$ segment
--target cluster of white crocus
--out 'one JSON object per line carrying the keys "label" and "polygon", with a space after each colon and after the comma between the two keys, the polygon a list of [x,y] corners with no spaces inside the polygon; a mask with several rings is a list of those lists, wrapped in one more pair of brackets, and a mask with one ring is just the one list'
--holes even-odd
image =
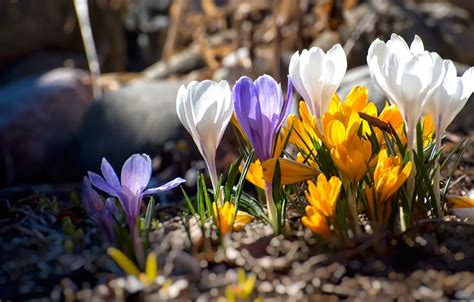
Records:
{"label": "cluster of white crocus", "polygon": [[328,111],[332,97],[341,83],[347,68],[347,59],[344,51],[340,44],[335,44],[326,54],[321,48],[315,47],[308,50],[303,50],[300,55],[298,51],[292,56],[289,67],[289,75],[294,86],[298,92],[303,98],[307,104],[310,111],[316,118],[320,127],[321,119],[324,113]]}
{"label": "cluster of white crocus", "polygon": [[385,43],[378,39],[372,42],[368,52],[367,61],[369,68],[372,77],[384,92],[392,103],[396,104],[401,112],[407,128],[408,145],[412,149],[415,145],[416,125],[421,116],[426,113],[430,114],[437,128],[436,139],[440,142],[442,134],[446,128],[463,107],[471,94],[474,86],[473,69],[471,68],[464,74],[462,78],[458,78],[454,64],[449,60],[443,60],[437,53],[425,51],[422,41],[417,35],[409,47],[403,38],[393,33],[391,39]]}
{"label": "cluster of white crocus", "polygon": [[206,80],[201,82],[193,81],[186,88],[183,84],[179,89],[177,97],[177,111],[178,117],[185,128],[191,135],[206,163],[214,191],[217,192],[218,180],[216,166],[216,151],[233,113],[233,107],[231,99],[231,91],[227,81],[222,81],[218,83],[210,80]]}

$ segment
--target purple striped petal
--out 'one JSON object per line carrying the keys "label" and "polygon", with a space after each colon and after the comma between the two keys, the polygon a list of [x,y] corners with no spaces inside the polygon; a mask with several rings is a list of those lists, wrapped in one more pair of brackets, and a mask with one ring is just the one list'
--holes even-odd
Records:
{"label": "purple striped petal", "polygon": [[288,77],[287,93],[286,100],[281,110],[279,122],[277,126],[277,130],[279,130],[283,124],[287,119],[287,118],[290,113],[292,106],[293,99],[292,98],[292,82],[290,77]]}
{"label": "purple striped petal", "polygon": [[264,160],[266,156],[262,143],[262,116],[256,88],[254,84],[250,78],[244,76],[239,79],[234,86],[233,92],[234,106],[236,116],[243,130],[249,139],[253,146],[256,154],[260,160]]}
{"label": "purple striped petal", "polygon": [[88,178],[84,176],[82,187],[82,194],[81,199],[84,207],[88,214],[91,215],[95,214],[96,212],[103,211],[104,209],[104,205],[103,201],[99,195],[95,190],[93,190],[92,186]]}
{"label": "purple striped petal", "polygon": [[144,191],[143,194],[144,195],[150,195],[155,194],[173,189],[174,188],[187,181],[182,178],[179,177],[165,184],[155,188],[151,188]]}
{"label": "purple striped petal", "polygon": [[271,77],[267,75],[262,75],[255,81],[255,85],[257,92],[258,97],[262,115],[267,117],[270,121],[277,121],[280,112],[283,105],[283,99],[281,90],[281,86]]}
{"label": "purple striped petal", "polygon": [[121,175],[121,181],[122,187],[126,187],[132,194],[137,195],[141,194],[148,184],[151,177],[152,168],[151,167],[151,160],[149,156],[145,154],[134,154],[125,162],[122,168]]}
{"label": "purple striped petal", "polygon": [[101,171],[104,178],[108,184],[118,192],[122,191],[121,190],[121,185],[117,176],[114,170],[107,160],[103,157],[101,164]]}
{"label": "purple striped petal", "polygon": [[110,195],[115,197],[119,197],[121,196],[121,192],[116,190],[109,185],[105,179],[101,176],[93,172],[88,172],[88,176],[90,181],[93,186],[102,191]]}

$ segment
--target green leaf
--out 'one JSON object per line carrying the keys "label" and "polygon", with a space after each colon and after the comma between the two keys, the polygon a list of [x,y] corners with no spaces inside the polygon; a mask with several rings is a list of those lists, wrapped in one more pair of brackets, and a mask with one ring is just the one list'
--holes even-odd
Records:
{"label": "green leaf", "polygon": [[244,192],[241,192],[240,201],[239,205],[240,209],[252,215],[258,219],[262,221],[267,221],[266,216],[263,208],[261,204],[254,198],[250,195]]}
{"label": "green leaf", "polygon": [[186,203],[188,207],[191,212],[192,215],[196,215],[196,211],[189,197],[181,185],[180,187],[182,192]]}
{"label": "green leaf", "polygon": [[242,154],[230,167],[227,178],[225,188],[225,194],[224,199],[225,201],[229,201],[232,193],[233,192],[233,188],[239,173],[239,168],[243,158]]}
{"label": "green leaf", "polygon": [[150,229],[154,211],[155,211],[155,200],[153,196],[150,199],[146,210],[145,217],[143,232],[145,240],[147,241],[148,235]]}
{"label": "green leaf", "polygon": [[234,205],[236,210],[234,216],[232,224],[233,223],[234,223],[237,213],[239,209],[240,198],[245,180],[245,178],[251,163],[252,163],[254,155],[254,151],[252,150],[250,154],[247,158],[244,165],[238,184],[236,188],[235,198]]}

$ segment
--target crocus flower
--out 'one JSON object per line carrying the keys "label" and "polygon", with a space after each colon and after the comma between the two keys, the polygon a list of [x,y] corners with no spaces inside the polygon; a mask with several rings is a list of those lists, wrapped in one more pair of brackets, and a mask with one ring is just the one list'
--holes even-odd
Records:
{"label": "crocus flower", "polygon": [[[237,283],[226,286],[226,297],[225,301],[232,301],[249,300],[254,290],[257,278],[256,274],[250,273],[246,276],[244,269],[239,268],[237,272]],[[258,298],[254,300],[259,300]]]}
{"label": "crocus flower", "polygon": [[185,128],[191,135],[206,163],[211,179],[214,191],[217,192],[218,179],[216,168],[216,151],[228,124],[232,116],[233,108],[231,98],[231,91],[227,81],[222,81],[218,83],[210,80],[206,80],[201,82],[193,81],[186,88],[183,84],[178,91],[176,108],[178,117]]}
{"label": "crocus flower", "polygon": [[118,210],[115,205],[115,198],[107,198],[105,203],[96,191],[92,187],[90,182],[88,178],[84,177],[82,188],[82,195],[81,197],[84,208],[86,211],[99,226],[102,232],[109,242],[113,242],[115,238],[114,228],[115,220],[118,216]]}
{"label": "crocus flower", "polygon": [[[331,149],[331,157],[337,166],[353,184],[362,179],[366,172],[368,164],[372,154],[372,150],[370,141],[361,138],[357,135],[353,135],[352,137],[337,145]],[[330,130],[333,132],[338,131],[336,130]]]}
{"label": "crocus flower", "polygon": [[[311,162],[315,165],[314,160],[313,160],[316,154],[316,150],[313,143],[315,141],[319,141],[318,135],[318,131],[316,127],[316,121],[314,117],[310,114],[306,103],[302,101],[299,104],[299,117],[294,114],[290,114],[288,118],[288,126],[293,128],[289,140],[289,142],[298,148],[300,158],[307,158],[310,154],[312,159],[307,159]],[[287,133],[290,130],[284,129]]]}
{"label": "crocus flower", "polygon": [[[216,220],[216,224],[222,236],[229,233],[233,230],[239,231],[246,225],[252,221],[254,217],[242,211],[238,211],[236,215],[235,210],[235,206],[230,202],[226,202],[222,205],[215,202],[213,204],[213,208],[215,215]],[[233,220],[235,215],[235,221]]]}
{"label": "crocus flower", "polygon": [[244,132],[253,146],[258,159],[262,162],[273,157],[273,151],[276,134],[278,133],[283,123],[285,122],[291,108],[291,82],[289,82],[286,103],[283,99],[281,86],[271,77],[267,75],[262,75],[254,82],[248,77],[241,77],[236,83],[233,89],[233,97],[236,116]]}
{"label": "crocus flower", "polygon": [[432,118],[436,128],[436,134],[437,148],[439,149],[441,145],[441,139],[444,132],[449,125],[464,106],[474,90],[474,66],[465,71],[462,77],[457,77],[457,72],[453,62],[449,60],[445,60],[446,72],[440,85],[435,90],[431,97],[427,101],[425,105],[425,110]]}
{"label": "crocus flower", "polygon": [[120,182],[112,166],[103,157],[101,166],[102,176],[93,172],[88,173],[89,179],[93,186],[102,191],[110,195],[119,199],[126,214],[131,233],[134,231],[135,223],[138,216],[141,204],[142,198],[147,195],[151,195],[167,191],[186,181],[179,177],[161,186],[154,188],[146,189],[151,177],[152,169],[151,164],[151,160],[147,154],[135,154],[126,160],[122,168]]}
{"label": "crocus flower", "polygon": [[328,181],[325,175],[321,173],[318,177],[316,184],[312,181],[308,181],[308,189],[305,194],[309,203],[305,210],[306,215],[302,217],[302,224],[316,233],[327,239],[330,233],[330,229],[328,223],[328,219],[330,220],[334,217],[336,203],[340,192],[342,183],[340,179],[334,176]]}
{"label": "crocus flower", "polygon": [[[291,108],[291,80],[289,80],[286,101],[284,103],[281,86],[273,78],[267,75],[262,75],[254,82],[248,77],[241,77],[236,83],[233,89],[233,94],[235,113],[241,127],[254,149],[257,157],[262,163],[267,160],[272,158],[274,154],[274,150],[275,140],[283,123],[285,122]],[[277,210],[273,200],[271,184],[266,182],[266,196],[268,211],[268,218],[275,231],[278,231]]]}
{"label": "crocus flower", "polygon": [[292,82],[296,89],[306,102],[312,115],[316,116],[320,127],[320,120],[324,113],[328,111],[330,102],[333,95],[339,86],[347,69],[347,59],[343,49],[340,44],[336,44],[326,53],[318,47],[314,47],[309,50],[303,50],[301,54],[297,52],[292,56],[289,67],[289,74]]}
{"label": "crocus flower", "polygon": [[374,187],[366,186],[365,191],[369,206],[369,213],[372,219],[376,219],[380,222],[387,223],[391,212],[391,206],[388,202],[392,196],[396,193],[409,177],[412,167],[412,163],[410,162],[403,166],[402,158],[398,155],[388,155],[387,150],[382,149],[379,153],[376,167],[374,173]]}
{"label": "crocus flower", "polygon": [[407,44],[403,38],[393,33],[391,39],[386,43],[378,39],[373,42],[368,51],[367,62],[372,77],[388,97],[391,102],[397,105],[404,119],[407,129],[407,140],[409,148],[412,149],[415,145],[416,124],[421,116],[425,103],[432,95],[434,91],[439,85],[445,73],[445,67],[443,61],[437,53],[424,51],[424,47],[421,39],[416,35],[410,47]]}
{"label": "crocus flower", "polygon": [[133,261],[129,258],[121,251],[114,247],[110,247],[106,250],[109,255],[124,272],[128,275],[136,278],[140,283],[140,287],[146,287],[151,285],[156,282],[156,279],[158,275],[157,262],[157,256],[155,252],[150,252],[146,258],[145,271],[143,272],[137,267]]}

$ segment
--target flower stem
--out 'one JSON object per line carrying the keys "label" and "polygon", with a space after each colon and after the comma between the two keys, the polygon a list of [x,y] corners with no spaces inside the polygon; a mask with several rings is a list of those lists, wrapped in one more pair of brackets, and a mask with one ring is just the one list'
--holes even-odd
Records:
{"label": "flower stem", "polygon": [[361,235],[361,232],[359,226],[359,220],[357,212],[357,206],[356,191],[357,183],[350,180],[349,184],[348,201],[348,205],[351,216],[352,216],[353,226],[354,231],[357,236]]}
{"label": "flower stem", "polygon": [[274,201],[273,196],[272,184],[267,182],[266,181],[266,185],[265,194],[266,199],[268,214],[268,219],[271,225],[275,234],[279,234],[280,230],[280,224],[278,220],[278,215],[276,206]]}
{"label": "flower stem", "polygon": [[407,193],[409,204],[411,204],[411,208],[410,211],[413,211],[414,205],[413,199],[414,197],[415,185],[416,167],[414,159],[415,154],[416,142],[416,128],[411,125],[411,123],[407,123],[407,145],[409,152],[410,160],[412,164],[415,169],[411,169],[411,171],[407,181]]}
{"label": "flower stem", "polygon": [[[216,165],[214,157],[210,159],[205,159],[206,167],[207,165],[208,172],[210,176],[212,185],[214,191],[214,195],[218,190],[217,189],[218,185],[218,181]],[[218,198],[219,201],[221,205],[223,204],[223,200],[220,198]]]}
{"label": "flower stem", "polygon": [[[437,160],[436,167],[436,169],[433,180],[433,190],[435,198],[436,206],[436,214],[438,217],[442,217],[443,215],[442,207],[441,203],[440,186],[440,169],[439,160]],[[442,133],[443,131],[438,127],[437,127],[435,136],[436,142],[435,150],[437,153],[441,149]]]}

